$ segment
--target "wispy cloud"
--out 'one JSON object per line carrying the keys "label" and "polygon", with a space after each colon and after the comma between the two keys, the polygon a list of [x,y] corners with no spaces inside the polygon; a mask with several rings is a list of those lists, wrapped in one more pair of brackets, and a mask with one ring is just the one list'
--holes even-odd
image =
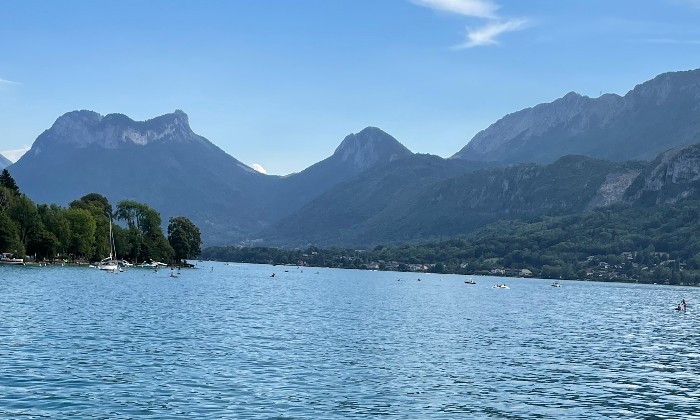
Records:
{"label": "wispy cloud", "polygon": [[0,85],[19,85],[20,83],[21,82],[17,82],[4,79],[0,78]]}
{"label": "wispy cloud", "polygon": [[497,37],[504,33],[520,30],[526,27],[527,21],[523,19],[516,19],[507,21],[490,23],[484,26],[468,31],[466,41],[462,44],[455,46],[454,49],[462,49],[480,46],[494,45],[499,44]]}
{"label": "wispy cloud", "polygon": [[23,148],[3,151],[0,151],[0,153],[8,159],[13,162],[15,162],[21,158],[29,149],[30,151],[30,146],[24,146]]}
{"label": "wispy cloud", "polygon": [[528,23],[527,19],[521,18],[512,19],[500,16],[497,12],[501,6],[489,0],[409,0],[414,4],[435,10],[459,15],[467,18],[484,19],[488,21],[486,24],[472,28],[467,27],[466,39],[463,43],[453,47],[453,49],[462,49],[499,44],[498,37],[504,33],[524,29]]}
{"label": "wispy cloud", "polygon": [[5,79],[0,78],[0,93],[4,94],[7,93],[14,91],[17,87],[21,85],[21,83]]}
{"label": "wispy cloud", "polygon": [[496,18],[496,11],[501,7],[488,0],[412,0],[413,3],[418,5],[445,12],[447,12],[469,17],[488,18]]}

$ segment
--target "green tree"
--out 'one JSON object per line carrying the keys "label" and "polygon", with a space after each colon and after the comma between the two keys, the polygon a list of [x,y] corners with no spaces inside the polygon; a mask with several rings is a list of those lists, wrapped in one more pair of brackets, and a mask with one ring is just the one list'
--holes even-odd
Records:
{"label": "green tree", "polygon": [[113,236],[115,248],[115,253],[121,258],[136,261],[135,256],[131,257],[131,251],[132,247],[130,242],[128,232],[129,234],[128,228],[123,228],[118,225],[113,225]]}
{"label": "green tree", "polygon": [[19,256],[24,255],[24,249],[19,236],[19,232],[16,224],[12,221],[8,215],[3,212],[0,212],[0,252],[11,252],[15,253]]}
{"label": "green tree", "polygon": [[7,188],[0,185],[0,212],[5,212],[9,206],[13,201],[13,199],[18,195],[11,190]]}
{"label": "green tree", "polygon": [[435,264],[430,271],[436,273],[443,273],[445,269],[444,264],[441,262],[439,262]]}
{"label": "green tree", "polygon": [[7,208],[8,214],[14,221],[18,229],[20,241],[26,249],[30,236],[43,228],[36,206],[29,198],[24,195],[17,195]]}
{"label": "green tree", "polygon": [[57,239],[56,254],[54,255],[67,254],[71,239],[70,226],[65,216],[65,210],[56,204],[52,204],[49,206],[45,204],[40,204],[37,208],[38,213],[44,227],[48,231]]}
{"label": "green tree", "polygon": [[142,248],[145,252],[144,259],[150,259],[155,261],[170,262],[174,260],[174,252],[172,248],[161,231],[160,234],[151,235],[144,238],[143,246]]}
{"label": "green tree", "polygon": [[90,257],[93,252],[96,226],[94,218],[88,210],[71,208],[65,211],[65,216],[69,224],[71,234],[70,237],[68,252],[74,255],[76,258],[81,256]]}
{"label": "green tree", "polygon": [[139,243],[139,250],[136,258],[140,260],[146,260],[171,261],[174,257],[174,252],[164,235],[161,226],[161,220],[160,213],[145,204],[129,200],[123,200],[117,204],[117,209],[115,214],[118,220],[123,220],[127,222],[130,240],[134,244]]}
{"label": "green tree", "polygon": [[118,235],[115,239],[120,237],[122,233],[125,238],[125,249],[120,249],[120,242],[118,239],[117,242],[118,250],[119,254],[124,256],[128,259],[135,262],[143,262],[146,258],[144,248],[143,237],[140,232],[134,225],[123,230],[123,232],[116,234]]}
{"label": "green tree", "polygon": [[86,209],[92,212],[94,208],[97,209],[109,218],[112,218],[113,214],[112,206],[111,205],[106,197],[100,194],[96,193],[90,193],[85,195],[79,199],[74,201],[70,203],[69,207],[74,208],[81,208]]}
{"label": "green tree", "polygon": [[109,256],[111,252],[110,235],[110,227],[112,216],[112,207],[107,198],[100,194],[96,193],[90,193],[70,203],[69,208],[82,209],[89,211],[93,217],[96,224],[93,255],[88,256],[97,259],[101,259]]}
{"label": "green tree", "polygon": [[126,222],[128,227],[135,227],[142,231],[142,220],[148,211],[149,209],[147,205],[131,200],[122,200],[117,204],[117,208],[115,214],[117,220],[122,220]]}
{"label": "green tree", "polygon": [[43,260],[55,257],[59,246],[59,241],[52,232],[42,229],[37,232],[30,238],[27,248],[27,253],[31,255],[35,255],[37,260]]}
{"label": "green tree", "polygon": [[180,216],[181,217],[170,217],[167,231],[168,233],[168,241],[173,249],[175,260],[179,262],[184,259],[197,257],[201,252],[201,236],[199,230],[188,218]]}
{"label": "green tree", "polygon": [[0,175],[0,186],[7,188],[15,193],[19,194],[20,192],[19,188],[7,169],[5,167]]}

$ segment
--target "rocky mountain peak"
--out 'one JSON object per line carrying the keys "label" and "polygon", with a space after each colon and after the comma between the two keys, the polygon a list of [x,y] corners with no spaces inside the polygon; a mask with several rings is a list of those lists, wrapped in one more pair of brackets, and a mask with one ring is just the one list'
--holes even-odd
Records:
{"label": "rocky mountain peak", "polygon": [[68,112],[58,118],[50,129],[53,132],[58,135],[67,135],[74,132],[84,131],[100,123],[103,118],[103,116],[93,111],[85,110],[79,110]]}
{"label": "rocky mountain peak", "polygon": [[59,145],[80,148],[96,145],[108,149],[114,149],[122,146],[131,145],[143,146],[155,142],[183,142],[196,141],[200,138],[190,129],[188,115],[180,110],[145,121],[135,121],[123,114],[109,114],[105,116],[93,111],[82,110],[69,112],[58,118],[51,128],[40,135],[32,148],[34,153],[39,153],[45,148]]}
{"label": "rocky mountain peak", "polygon": [[680,96],[687,96],[691,100],[700,101],[700,69],[685,71],[663,73],[648,81],[638,85],[626,95],[632,100],[636,102],[650,102],[656,105],[661,105]]}
{"label": "rocky mountain peak", "polygon": [[567,154],[579,154],[616,161],[650,159],[666,149],[691,144],[700,140],[697,135],[700,124],[700,69],[688,71],[665,73],[639,85],[625,95],[606,94],[594,99],[571,91],[561,98],[507,115],[476,135],[468,144],[452,157],[471,160],[504,162],[508,163],[529,162],[547,163]]}
{"label": "rocky mountain peak", "polygon": [[566,94],[562,99],[563,101],[568,102],[574,102],[579,100],[584,97],[583,95],[576,93],[578,92],[571,91]]}
{"label": "rocky mountain peak", "polygon": [[480,132],[459,152],[453,158],[497,160],[496,156],[489,156],[495,153],[509,141],[516,138],[522,140],[537,136],[547,131],[552,127],[567,124],[583,111],[592,99],[574,92],[570,92],[550,103],[545,103],[507,115],[494,123],[488,128]]}
{"label": "rocky mountain peak", "polygon": [[413,153],[393,137],[380,129],[375,127],[367,127],[358,133],[347,135],[332,155],[343,162],[349,162],[355,167],[361,169],[366,169],[378,163],[392,161]]}

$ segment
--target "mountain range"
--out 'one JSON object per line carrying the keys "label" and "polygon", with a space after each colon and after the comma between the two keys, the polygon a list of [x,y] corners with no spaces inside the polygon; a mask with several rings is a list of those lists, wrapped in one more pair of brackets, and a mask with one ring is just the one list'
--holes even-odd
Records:
{"label": "mountain range", "polygon": [[665,73],[637,86],[625,95],[606,94],[596,98],[591,98],[572,92],[550,103],[542,104],[507,115],[476,135],[465,147],[452,157],[456,158],[514,163],[526,162],[551,163],[563,155],[578,154],[613,161],[638,160],[650,160],[668,149],[700,142],[700,69],[690,71]]}
{"label": "mountain range", "polygon": [[166,220],[170,216],[185,215],[200,227],[205,243],[226,243],[244,240],[270,223],[293,212],[329,188],[379,163],[404,157],[412,153],[384,131],[371,127],[346,137],[332,156],[299,173],[284,177],[263,175],[232,157],[190,129],[187,115],[180,110],[146,121],[134,121],[121,114],[101,115],[91,111],[74,111],[63,115],[47,130],[38,137],[28,152],[9,169],[25,194],[39,203],[57,203],[63,205],[90,192],[100,192],[113,203],[126,199],[143,202],[160,211]]}
{"label": "mountain range", "polygon": [[507,115],[477,135],[450,159],[412,153],[397,140],[374,126],[346,136],[331,156],[296,174],[282,177],[260,174],[192,131],[186,113],[178,111],[145,121],[135,121],[122,114],[101,115],[91,111],[74,111],[63,115],[36,139],[30,150],[9,169],[22,191],[36,202],[65,204],[89,192],[100,192],[114,204],[124,198],[143,202],[160,211],[165,222],[171,216],[185,215],[200,227],[205,245],[246,243],[285,246],[323,245],[366,246],[441,238],[464,234],[496,220],[528,218],[587,211],[596,207],[622,201],[644,206],[696,197],[699,192],[700,153],[694,144],[700,140],[700,70],[663,74],[634,88],[624,96],[607,94],[595,99],[571,93],[559,99]]}
{"label": "mountain range", "polygon": [[1,154],[0,155],[0,169],[3,169],[11,165],[12,163],[11,161]]}

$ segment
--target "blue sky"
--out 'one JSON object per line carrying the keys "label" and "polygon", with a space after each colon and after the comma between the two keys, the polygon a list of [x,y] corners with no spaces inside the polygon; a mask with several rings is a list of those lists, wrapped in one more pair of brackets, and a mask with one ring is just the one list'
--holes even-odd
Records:
{"label": "blue sky", "polygon": [[346,135],[371,125],[387,131],[413,151],[447,157],[457,152],[478,132],[508,113],[554,99],[572,91],[594,97],[609,92],[621,94],[662,72],[700,68],[700,0],[277,0],[179,1],[175,0],[63,1],[5,0],[0,6],[0,151],[11,159],[65,112],[86,108],[103,114],[122,113],[140,121],[180,109],[188,113],[192,129],[247,165],[260,164],[271,174],[295,173],[330,155]]}

